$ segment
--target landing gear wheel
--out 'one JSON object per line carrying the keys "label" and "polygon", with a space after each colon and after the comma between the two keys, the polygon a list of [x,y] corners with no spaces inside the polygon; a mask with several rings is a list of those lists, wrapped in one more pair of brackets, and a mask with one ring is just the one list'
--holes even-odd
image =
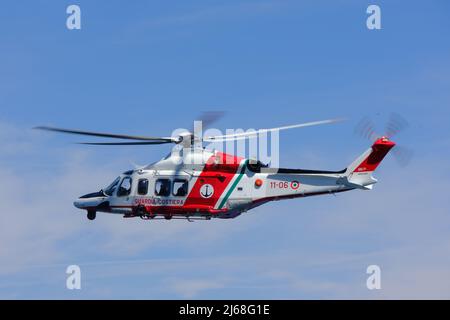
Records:
{"label": "landing gear wheel", "polygon": [[147,211],[145,207],[141,205],[139,205],[136,209],[136,215],[141,217],[146,216],[148,215]]}
{"label": "landing gear wheel", "polygon": [[168,214],[163,217],[167,220],[171,220],[172,219],[172,215],[170,214]]}
{"label": "landing gear wheel", "polygon": [[94,220],[96,217],[96,211],[88,211],[87,216],[88,219],[90,220]]}

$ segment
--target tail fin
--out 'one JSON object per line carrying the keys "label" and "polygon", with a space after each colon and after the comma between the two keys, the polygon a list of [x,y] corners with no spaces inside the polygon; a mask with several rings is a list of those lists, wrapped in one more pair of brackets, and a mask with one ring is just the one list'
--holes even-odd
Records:
{"label": "tail fin", "polygon": [[348,167],[345,173],[348,183],[346,184],[357,188],[368,189],[372,189],[373,184],[378,181],[372,177],[372,173],[378,166],[387,154],[395,145],[395,143],[391,141],[386,137],[382,137],[375,141],[373,145],[353,162]]}

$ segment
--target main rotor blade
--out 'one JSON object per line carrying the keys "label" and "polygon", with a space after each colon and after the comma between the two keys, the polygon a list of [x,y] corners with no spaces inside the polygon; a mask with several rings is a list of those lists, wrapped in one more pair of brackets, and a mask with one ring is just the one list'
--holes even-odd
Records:
{"label": "main rotor blade", "polygon": [[[194,120],[194,125],[192,128],[191,132],[198,136],[202,135],[201,134],[201,131],[205,131],[207,129],[214,123],[224,116],[225,112],[223,111],[203,111],[198,118],[198,119]],[[201,123],[201,126],[198,125],[198,123]]]}
{"label": "main rotor blade", "polygon": [[168,137],[156,137],[136,136],[116,134],[106,133],[102,133],[86,131],[66,129],[44,126],[40,126],[33,128],[35,129],[56,132],[70,134],[92,136],[110,138],[124,139],[133,140],[138,140],[151,141],[160,142],[164,143],[175,142],[175,139]]}
{"label": "main rotor blade", "polygon": [[204,130],[211,126],[214,123],[223,117],[225,113],[224,111],[204,111],[202,113],[197,121],[201,121],[202,122],[202,126]]}
{"label": "main rotor blade", "polygon": [[171,143],[171,141],[144,141],[140,142],[98,142],[94,143],[88,142],[81,142],[76,144],[89,145],[101,145],[110,146],[117,145],[121,146],[130,145],[155,145]]}
{"label": "main rotor blade", "polygon": [[318,125],[335,123],[342,121],[345,119],[331,119],[327,120],[317,121],[305,123],[286,126],[274,128],[266,129],[261,129],[250,132],[239,133],[228,135],[214,136],[206,137],[202,140],[204,141],[212,142],[216,141],[220,141],[239,140],[244,138],[255,137],[259,134],[290,129],[299,128]]}

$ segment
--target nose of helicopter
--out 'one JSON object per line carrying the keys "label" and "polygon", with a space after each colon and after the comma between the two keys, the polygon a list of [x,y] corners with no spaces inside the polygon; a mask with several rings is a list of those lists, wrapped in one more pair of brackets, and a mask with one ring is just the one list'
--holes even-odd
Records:
{"label": "nose of helicopter", "polygon": [[80,198],[76,199],[73,204],[74,204],[75,207],[79,209],[83,209],[84,207],[84,202],[82,198],[81,200],[81,196]]}
{"label": "nose of helicopter", "polygon": [[75,207],[79,209],[84,209],[95,206],[98,204],[98,201],[93,201],[93,199],[88,199],[80,197],[81,198],[76,199],[73,204],[74,204]]}
{"label": "nose of helicopter", "polygon": [[101,192],[94,192],[96,193],[92,193],[81,196],[77,199],[73,203],[76,208],[83,209],[95,207],[97,206],[105,200],[106,196]]}

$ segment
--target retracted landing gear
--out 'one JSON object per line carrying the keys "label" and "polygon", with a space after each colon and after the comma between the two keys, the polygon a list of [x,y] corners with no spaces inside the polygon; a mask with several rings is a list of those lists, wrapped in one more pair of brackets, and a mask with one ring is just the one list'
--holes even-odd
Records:
{"label": "retracted landing gear", "polygon": [[90,220],[95,220],[96,216],[96,211],[90,210],[89,210],[87,214],[87,218]]}
{"label": "retracted landing gear", "polygon": [[149,220],[154,219],[155,215],[147,210],[143,205],[139,205],[133,212],[133,215],[131,216],[137,217],[135,216],[139,217],[144,220]]}

